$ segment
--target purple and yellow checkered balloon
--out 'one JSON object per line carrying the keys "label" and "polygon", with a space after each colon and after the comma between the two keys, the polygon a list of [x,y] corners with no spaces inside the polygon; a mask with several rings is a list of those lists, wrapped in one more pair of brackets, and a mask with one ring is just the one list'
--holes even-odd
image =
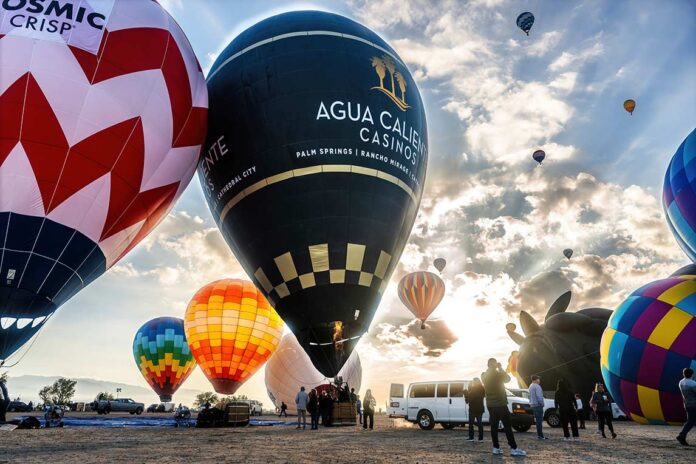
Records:
{"label": "purple and yellow checkered balloon", "polygon": [[684,367],[696,368],[696,275],[679,275],[652,282],[634,291],[618,308],[612,316],[601,340],[601,369],[605,383],[614,399],[624,412],[637,422],[647,424],[677,424],[685,421],[686,416],[681,395],[678,386]]}
{"label": "purple and yellow checkered balloon", "polygon": [[680,246],[693,262],[696,262],[696,129],[694,129],[680,145],[669,164],[665,177],[663,191],[663,205],[669,226]]}

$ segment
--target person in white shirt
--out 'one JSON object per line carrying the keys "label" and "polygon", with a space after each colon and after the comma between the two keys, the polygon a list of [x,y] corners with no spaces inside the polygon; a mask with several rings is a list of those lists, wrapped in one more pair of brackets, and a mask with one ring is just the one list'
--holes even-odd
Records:
{"label": "person in white shirt", "polygon": [[308,396],[305,391],[305,387],[302,386],[296,396],[295,401],[297,409],[298,424],[296,428],[299,429],[306,429],[306,411],[308,400]]}
{"label": "person in white shirt", "polygon": [[580,425],[579,428],[581,429],[585,429],[585,417],[584,413],[585,413],[582,400],[580,394],[575,394],[575,399],[576,403],[577,413]]}
{"label": "person in white shirt", "polygon": [[545,405],[542,387],[540,386],[541,378],[534,374],[531,378],[532,382],[529,388],[529,402],[535,417],[536,428],[537,432],[537,438],[540,440],[547,440],[543,432],[544,406]]}
{"label": "person in white shirt", "polygon": [[694,370],[690,368],[685,368],[683,371],[683,378],[679,383],[679,387],[682,395],[687,416],[687,420],[677,439],[682,446],[689,446],[686,440],[687,435],[694,425],[696,425],[696,383],[693,379]]}

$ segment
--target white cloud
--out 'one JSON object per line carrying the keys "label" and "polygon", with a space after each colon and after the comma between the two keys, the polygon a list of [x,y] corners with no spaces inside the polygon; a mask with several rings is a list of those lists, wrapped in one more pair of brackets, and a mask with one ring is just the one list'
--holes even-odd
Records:
{"label": "white cloud", "polygon": [[588,47],[577,52],[569,52],[565,51],[555,60],[548,67],[550,71],[558,71],[567,69],[576,65],[581,65],[590,59],[598,57],[604,53],[604,46],[598,41]]}

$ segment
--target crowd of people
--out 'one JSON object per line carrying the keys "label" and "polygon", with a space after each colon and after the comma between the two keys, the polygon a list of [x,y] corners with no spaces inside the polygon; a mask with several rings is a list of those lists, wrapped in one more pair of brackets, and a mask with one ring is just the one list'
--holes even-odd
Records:
{"label": "crowd of people", "polygon": [[[305,387],[301,386],[295,398],[297,413],[297,429],[306,429],[308,414],[310,418],[310,430],[317,430],[321,424],[326,427],[333,425],[334,421],[334,405],[338,403],[349,404],[354,408],[356,417],[363,428],[372,430],[374,426],[374,416],[376,401],[369,388],[366,392],[363,401],[353,388],[349,388],[348,384],[339,384],[322,389],[319,393],[316,388],[307,393]],[[279,416],[284,414],[287,418],[287,405],[281,401],[281,412]]]}

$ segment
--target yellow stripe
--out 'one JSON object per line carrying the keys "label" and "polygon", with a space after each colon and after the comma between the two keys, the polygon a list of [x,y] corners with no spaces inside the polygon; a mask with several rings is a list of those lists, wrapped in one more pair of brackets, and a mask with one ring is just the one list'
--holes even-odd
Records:
{"label": "yellow stripe", "polygon": [[609,362],[609,349],[613,338],[616,332],[613,328],[607,327],[604,332],[601,339],[600,346],[600,351],[601,365],[608,369],[609,369],[608,360]]}
{"label": "yellow stripe", "polygon": [[660,391],[640,385],[637,385],[637,390],[640,406],[644,417],[647,418],[664,421],[664,418],[660,401],[659,392]]}
{"label": "yellow stripe", "polygon": [[230,199],[221,211],[219,221],[223,222],[226,216],[234,206],[247,196],[269,185],[296,177],[316,174],[340,172],[374,177],[398,186],[410,196],[414,203],[418,203],[418,195],[409,186],[399,179],[392,175],[375,169],[351,165],[321,165],[311,167],[291,170],[263,179],[246,188]]}
{"label": "yellow stripe", "polygon": [[675,340],[681,333],[684,328],[692,319],[691,315],[675,307],[664,316],[656,326],[647,340],[648,342],[666,349],[670,349]]}

